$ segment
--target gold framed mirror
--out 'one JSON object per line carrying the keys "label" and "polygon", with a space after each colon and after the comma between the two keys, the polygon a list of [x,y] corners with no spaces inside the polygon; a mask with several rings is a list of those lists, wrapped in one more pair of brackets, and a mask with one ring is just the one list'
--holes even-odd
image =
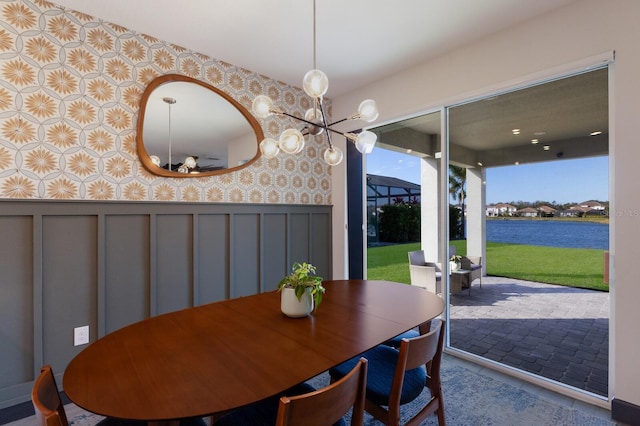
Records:
{"label": "gold framed mirror", "polygon": [[138,155],[145,168],[150,172],[158,176],[182,178],[187,177],[204,177],[233,172],[248,166],[260,157],[259,143],[264,137],[261,126],[250,112],[237,101],[219,89],[199,80],[183,75],[172,74],[158,77],[147,86],[141,97],[137,126],[136,142]]}

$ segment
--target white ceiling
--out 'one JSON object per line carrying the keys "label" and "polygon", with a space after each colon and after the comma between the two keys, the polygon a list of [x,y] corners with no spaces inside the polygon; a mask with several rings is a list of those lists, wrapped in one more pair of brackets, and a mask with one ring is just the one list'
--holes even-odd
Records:
{"label": "white ceiling", "polygon": [[[330,83],[328,97],[335,97],[438,55],[578,0],[317,0],[317,67],[328,75]],[[313,65],[313,0],[153,0],[112,0],[106,1],[54,0],[58,4],[198,52],[299,87],[303,76]]]}
{"label": "white ceiling", "polygon": [[[336,97],[467,44],[579,0],[317,0],[317,67],[328,75],[330,83],[327,97]],[[58,4],[256,72],[300,88],[303,75],[313,67],[313,0],[111,0],[107,1],[57,0]],[[483,101],[455,109],[460,121],[451,132],[451,160],[471,167],[481,160],[488,167],[523,162],[573,158],[607,154],[608,126],[606,73],[599,73],[587,78],[572,78],[557,84],[502,96],[489,103]],[[409,127],[423,134],[437,134],[438,130],[429,129],[429,118],[423,118],[389,127],[389,131],[398,127]],[[391,147],[409,149],[410,137],[396,141],[388,134],[379,141]],[[540,131],[544,132],[539,145],[532,145],[530,141]],[[514,139],[510,129],[523,128],[523,134]],[[604,133],[596,138],[586,136],[595,129]],[[550,151],[541,151],[544,144],[550,144]],[[509,107],[520,101],[520,108]]]}
{"label": "white ceiling", "polygon": [[[608,69],[602,68],[506,93],[491,96],[450,108],[448,113],[450,126],[449,134],[450,160],[458,165],[474,168],[479,162],[487,167],[571,159],[608,155]],[[373,129],[379,136],[378,146],[403,152],[411,151],[413,155],[434,157],[441,148],[440,126],[441,122],[439,113],[433,112]]]}

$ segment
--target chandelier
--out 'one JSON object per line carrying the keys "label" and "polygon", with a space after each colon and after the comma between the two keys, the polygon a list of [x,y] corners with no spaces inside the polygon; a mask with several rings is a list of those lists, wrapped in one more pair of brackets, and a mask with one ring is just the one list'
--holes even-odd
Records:
{"label": "chandelier", "polygon": [[305,143],[304,136],[308,135],[315,136],[325,133],[327,137],[328,146],[323,155],[325,162],[332,166],[340,164],[343,158],[343,152],[333,144],[331,137],[332,133],[339,134],[355,144],[356,149],[363,154],[371,153],[377,140],[376,134],[366,130],[358,132],[342,132],[332,128],[336,124],[351,120],[360,119],[366,122],[371,122],[377,119],[378,115],[377,105],[374,100],[368,99],[361,102],[357,112],[346,118],[329,123],[323,98],[328,89],[329,83],[327,75],[316,67],[316,0],[313,4],[313,69],[307,72],[303,79],[303,88],[306,94],[313,98],[313,107],[306,111],[304,117],[299,117],[275,107],[270,97],[263,95],[256,96],[252,104],[252,110],[256,116],[264,119],[274,114],[292,118],[302,123],[302,129],[290,128],[283,131],[278,140],[271,138],[266,138],[260,142],[260,150],[263,156],[268,159],[276,157],[280,151],[289,154],[297,154],[303,150]]}

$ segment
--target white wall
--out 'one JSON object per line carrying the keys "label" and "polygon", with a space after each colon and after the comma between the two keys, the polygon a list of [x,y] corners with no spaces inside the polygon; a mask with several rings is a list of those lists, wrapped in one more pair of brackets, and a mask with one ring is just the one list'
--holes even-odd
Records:
{"label": "white wall", "polygon": [[235,167],[243,164],[255,157],[258,147],[255,134],[246,134],[228,142],[228,167]]}
{"label": "white wall", "polygon": [[[636,189],[640,178],[640,169],[636,164],[640,157],[640,142],[637,135],[640,92],[640,38],[640,0],[582,0],[486,38],[339,98],[332,99],[334,116],[347,116],[362,98],[374,98],[378,103],[381,113],[378,124],[436,107],[569,71],[588,58],[601,57],[603,53],[615,51],[615,63],[611,68],[610,164],[611,238],[610,251],[611,257],[610,396],[640,406],[640,365],[637,361],[640,345],[637,328],[640,322],[640,283],[637,277],[635,248],[640,240],[640,192]],[[347,252],[340,252],[343,223],[337,220],[345,211],[345,205],[335,189],[346,187],[342,176],[334,175],[334,265],[342,264]]]}

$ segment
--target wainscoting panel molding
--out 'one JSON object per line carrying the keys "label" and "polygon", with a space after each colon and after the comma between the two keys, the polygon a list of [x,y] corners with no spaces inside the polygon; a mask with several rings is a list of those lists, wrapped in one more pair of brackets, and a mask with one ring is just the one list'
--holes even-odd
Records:
{"label": "wainscoting panel molding", "polygon": [[32,384],[42,365],[51,364],[60,377],[69,362],[84,346],[73,346],[73,328],[89,325],[91,342],[122,327],[149,317],[220,300],[274,290],[281,278],[289,272],[293,261],[310,262],[317,266],[319,275],[331,279],[331,206],[294,205],[63,201],[3,200],[0,204],[0,232],[3,242],[0,249],[0,408],[28,401]]}

